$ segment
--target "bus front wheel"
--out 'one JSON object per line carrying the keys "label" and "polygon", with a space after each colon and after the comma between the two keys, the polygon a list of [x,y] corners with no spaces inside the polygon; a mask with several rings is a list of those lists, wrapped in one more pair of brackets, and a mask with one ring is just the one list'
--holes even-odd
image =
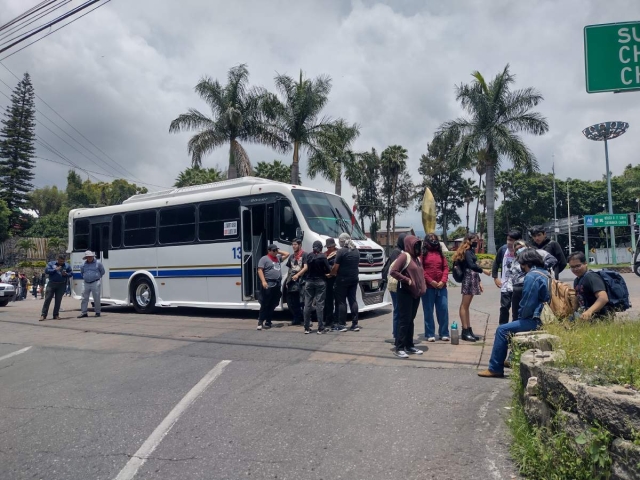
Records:
{"label": "bus front wheel", "polygon": [[137,313],[151,313],[155,311],[156,307],[155,305],[156,299],[154,288],[152,283],[147,277],[140,277],[134,281],[131,291],[131,295],[133,306]]}

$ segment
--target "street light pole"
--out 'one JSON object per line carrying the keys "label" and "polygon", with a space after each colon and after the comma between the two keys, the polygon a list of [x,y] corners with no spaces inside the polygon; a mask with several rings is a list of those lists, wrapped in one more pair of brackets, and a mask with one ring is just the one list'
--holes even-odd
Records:
{"label": "street light pole", "polygon": [[[613,208],[611,186],[611,173],[609,168],[608,145],[608,140],[614,139],[620,136],[626,132],[629,126],[626,122],[613,121],[611,122],[605,122],[585,128],[582,132],[585,137],[591,140],[598,141],[604,141],[605,147],[606,168],[607,180],[608,206],[609,215],[613,215]],[[610,226],[611,238],[611,257],[613,265],[617,264],[615,245],[615,236],[614,227]]]}
{"label": "street light pole", "polygon": [[557,217],[557,205],[556,192],[555,171],[555,164],[554,162],[552,167],[553,179],[553,183],[554,205],[554,241],[558,242],[557,241],[558,228]]}

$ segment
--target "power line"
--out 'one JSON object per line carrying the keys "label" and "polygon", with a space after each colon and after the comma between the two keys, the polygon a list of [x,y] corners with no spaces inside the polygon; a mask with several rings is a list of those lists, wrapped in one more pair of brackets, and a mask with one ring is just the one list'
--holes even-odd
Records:
{"label": "power line", "polygon": [[[20,39],[5,47],[0,49],[0,53],[2,53],[44,30],[73,16],[84,9],[101,1],[102,0],[88,0],[83,4],[58,17],[51,21],[46,23],[30,33],[25,35]],[[72,23],[98,8],[109,2],[111,0],[107,0],[102,4],[97,6],[97,7],[54,30],[33,42],[7,56],[2,59],[3,60],[11,56],[29,46],[43,39],[62,28]]]}
{"label": "power line", "polygon": [[13,40],[33,31],[38,28],[37,26],[26,32],[20,33],[20,29],[21,30],[53,12],[63,7],[71,2],[73,0],[65,0],[63,3],[56,5],[51,6],[46,10],[42,12],[32,20],[27,22],[28,18],[23,19],[21,24],[17,24],[10,28],[0,39],[3,40],[8,37],[12,35],[18,35],[16,36],[4,41],[0,45],[3,45]]}
{"label": "power line", "polygon": [[[14,24],[26,18],[27,18],[38,10],[41,9],[48,0],[44,0],[39,4],[24,12],[0,27],[0,31],[4,30]],[[54,2],[58,0],[52,0]]]}

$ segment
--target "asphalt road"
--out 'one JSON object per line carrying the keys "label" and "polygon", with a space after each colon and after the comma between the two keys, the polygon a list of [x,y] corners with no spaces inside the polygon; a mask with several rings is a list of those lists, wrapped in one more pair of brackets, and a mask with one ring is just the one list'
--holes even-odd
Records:
{"label": "asphalt road", "polygon": [[[253,313],[171,310],[152,316],[138,316],[130,309],[107,309],[100,319],[76,320],[78,303],[66,298],[61,321],[37,322],[40,300],[29,299],[0,310],[0,479],[9,479],[293,479],[501,479],[518,478],[508,454],[509,438],[505,422],[511,393],[509,380],[477,378],[477,365],[485,364],[488,353],[483,346],[432,344],[421,358],[395,360],[384,341],[390,332],[390,311],[365,315],[362,332],[305,336],[299,328],[287,326],[257,333]],[[474,303],[474,330],[496,321],[498,290],[489,288]],[[460,293],[450,289],[451,318],[455,320]],[[285,325],[286,315],[280,314],[279,325]],[[4,358],[29,346],[23,353]],[[421,312],[415,324],[421,325]]]}

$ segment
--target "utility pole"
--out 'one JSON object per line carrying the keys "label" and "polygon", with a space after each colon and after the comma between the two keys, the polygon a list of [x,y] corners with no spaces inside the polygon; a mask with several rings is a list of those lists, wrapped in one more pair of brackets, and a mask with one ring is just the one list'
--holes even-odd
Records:
{"label": "utility pole", "polygon": [[553,162],[552,169],[553,179],[553,183],[554,205],[554,241],[558,242],[557,241],[558,226],[557,221],[557,205],[556,192],[555,171],[555,162]]}
{"label": "utility pole", "polygon": [[568,235],[569,255],[571,255],[572,251],[572,247],[571,226],[570,202],[569,187],[569,180],[571,179],[567,179],[567,215]]}

